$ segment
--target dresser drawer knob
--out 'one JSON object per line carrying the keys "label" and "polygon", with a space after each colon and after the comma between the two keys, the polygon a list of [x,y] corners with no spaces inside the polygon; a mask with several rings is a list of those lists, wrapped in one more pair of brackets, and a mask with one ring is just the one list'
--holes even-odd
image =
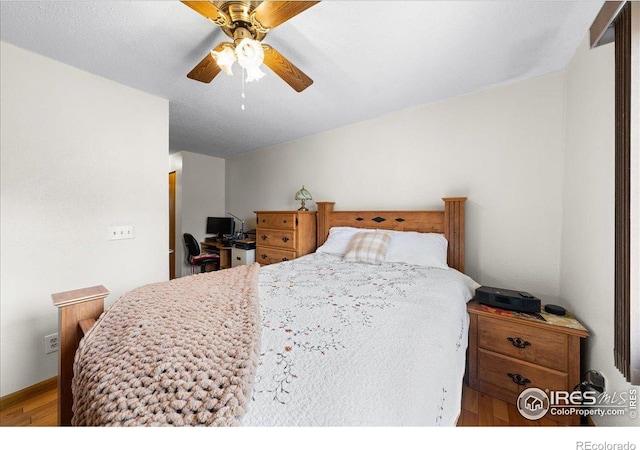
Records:
{"label": "dresser drawer knob", "polygon": [[509,340],[512,344],[514,346],[518,348],[524,348],[531,345],[528,341],[525,341],[518,337],[515,338],[509,337],[506,339]]}
{"label": "dresser drawer knob", "polygon": [[262,240],[266,240],[268,239],[268,235],[263,235],[261,236]]}
{"label": "dresser drawer knob", "polygon": [[263,254],[261,255],[262,259],[267,259],[268,255],[267,254]]}
{"label": "dresser drawer knob", "polygon": [[282,238],[282,241],[286,243],[287,242],[289,241],[289,238],[285,236],[285,237]]}
{"label": "dresser drawer knob", "polygon": [[512,381],[518,385],[523,386],[524,386],[529,383],[531,383],[532,382],[528,379],[519,374],[517,374],[507,373],[507,376],[511,378]]}
{"label": "dresser drawer knob", "polygon": [[289,261],[289,259],[285,257],[284,258],[283,256],[282,261]]}

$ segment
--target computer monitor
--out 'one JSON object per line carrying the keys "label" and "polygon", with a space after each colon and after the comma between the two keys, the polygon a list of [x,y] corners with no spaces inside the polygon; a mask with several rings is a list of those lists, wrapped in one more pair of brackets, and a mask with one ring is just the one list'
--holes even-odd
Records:
{"label": "computer monitor", "polygon": [[235,230],[235,219],[228,217],[208,217],[207,220],[206,230],[206,234],[213,235],[217,237],[222,237],[228,235],[233,235]]}

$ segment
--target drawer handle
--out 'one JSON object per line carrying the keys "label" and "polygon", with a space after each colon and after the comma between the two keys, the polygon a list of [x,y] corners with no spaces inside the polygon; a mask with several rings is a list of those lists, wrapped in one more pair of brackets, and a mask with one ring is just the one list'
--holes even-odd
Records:
{"label": "drawer handle", "polygon": [[528,379],[518,374],[507,373],[507,376],[509,376],[513,382],[517,384],[517,385],[524,386],[529,383],[531,383],[532,382]]}
{"label": "drawer handle", "polygon": [[264,240],[268,239],[268,235],[263,235],[260,237]]}
{"label": "drawer handle", "polygon": [[525,341],[518,337],[515,338],[509,337],[506,339],[509,340],[512,344],[514,346],[518,348],[524,348],[531,345],[528,341]]}
{"label": "drawer handle", "polygon": [[282,261],[289,261],[289,259],[285,257],[284,258],[283,256]]}
{"label": "drawer handle", "polygon": [[286,243],[287,242],[289,241],[289,238],[285,236],[285,237],[282,238],[282,241]]}
{"label": "drawer handle", "polygon": [[267,254],[263,254],[260,256],[264,259],[267,259],[268,255]]}

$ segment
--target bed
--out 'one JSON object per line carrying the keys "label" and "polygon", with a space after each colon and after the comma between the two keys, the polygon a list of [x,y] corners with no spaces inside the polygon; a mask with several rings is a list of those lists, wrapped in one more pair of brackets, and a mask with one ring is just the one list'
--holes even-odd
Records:
{"label": "bed", "polygon": [[453,426],[460,414],[462,385],[466,358],[468,320],[466,305],[478,284],[464,274],[464,198],[446,198],[444,211],[334,211],[334,203],[318,202],[317,231],[318,251],[292,261],[261,267],[255,265],[187,277],[134,289],[103,313],[103,301],[108,292],[101,286],[54,295],[54,302],[60,309],[60,397],[59,418],[60,424],[135,426],[231,425],[254,426]]}

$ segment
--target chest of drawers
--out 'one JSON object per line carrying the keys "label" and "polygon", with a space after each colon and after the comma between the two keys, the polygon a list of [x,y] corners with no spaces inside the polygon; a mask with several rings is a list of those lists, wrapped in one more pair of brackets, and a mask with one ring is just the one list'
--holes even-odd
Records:
{"label": "chest of drawers", "polygon": [[[471,388],[515,405],[519,395],[523,390],[533,387],[550,391],[571,391],[581,382],[580,356],[581,340],[589,334],[576,319],[570,319],[554,324],[546,321],[520,317],[510,312],[484,307],[474,300],[468,303],[468,310],[470,317],[468,367],[468,381]],[[555,420],[575,424],[579,424],[579,416],[552,417]]]}
{"label": "chest of drawers", "polygon": [[291,260],[316,251],[316,211],[256,211],[257,220],[256,235],[256,262],[264,265]]}

